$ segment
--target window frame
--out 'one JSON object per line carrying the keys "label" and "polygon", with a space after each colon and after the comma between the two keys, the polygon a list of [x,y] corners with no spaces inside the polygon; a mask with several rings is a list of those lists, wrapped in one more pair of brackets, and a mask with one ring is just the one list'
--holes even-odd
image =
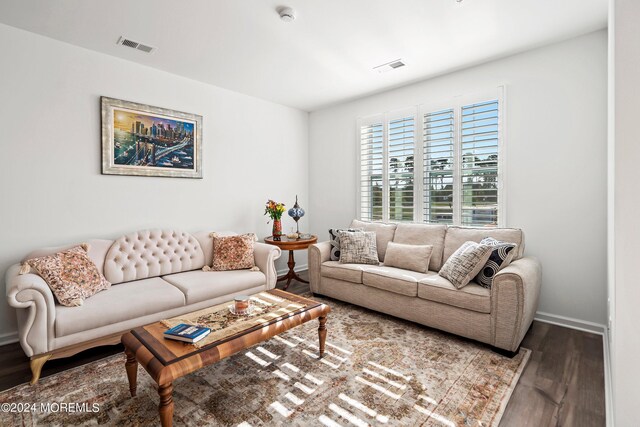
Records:
{"label": "window frame", "polygon": [[379,123],[383,124],[383,173],[382,222],[402,222],[389,220],[389,150],[388,141],[389,123],[393,120],[412,116],[414,123],[414,193],[413,220],[408,222],[425,223],[425,192],[424,183],[426,171],[424,167],[425,143],[423,135],[425,114],[442,110],[453,109],[454,115],[454,130],[453,147],[454,153],[453,178],[453,220],[451,225],[462,226],[462,185],[461,144],[462,124],[461,117],[462,107],[494,100],[498,100],[498,169],[497,184],[498,192],[497,211],[498,219],[496,227],[505,227],[507,223],[507,193],[505,185],[507,173],[506,164],[507,142],[506,119],[506,85],[501,85],[491,89],[460,95],[432,103],[427,103],[357,118],[356,137],[357,164],[356,218],[362,220],[361,190],[362,186],[361,151],[361,127]]}

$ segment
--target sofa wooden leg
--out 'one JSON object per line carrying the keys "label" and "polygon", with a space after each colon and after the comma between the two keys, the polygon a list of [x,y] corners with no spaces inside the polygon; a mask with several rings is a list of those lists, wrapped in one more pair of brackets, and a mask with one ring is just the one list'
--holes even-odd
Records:
{"label": "sofa wooden leg", "polygon": [[29,384],[33,385],[37,383],[40,377],[43,366],[52,356],[51,354],[41,354],[43,355],[32,356],[30,362],[30,366],[32,373],[32,378]]}

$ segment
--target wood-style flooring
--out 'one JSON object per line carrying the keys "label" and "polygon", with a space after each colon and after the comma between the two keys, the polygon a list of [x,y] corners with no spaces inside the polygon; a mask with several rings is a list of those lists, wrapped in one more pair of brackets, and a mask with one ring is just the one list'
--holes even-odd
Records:
{"label": "wood-style flooring", "polygon": [[[604,358],[602,336],[535,321],[521,344],[532,351],[531,357],[512,395],[499,426],[535,427],[552,426],[574,426],[578,427],[605,426]],[[19,345],[15,343],[0,347],[0,390],[5,390],[30,380],[29,362]],[[121,345],[91,349],[69,358],[48,361],[43,367],[42,378],[122,351]],[[310,291],[307,284],[293,282],[287,291],[298,294]],[[308,278],[304,271],[300,276]],[[281,281],[277,287],[283,287]]]}

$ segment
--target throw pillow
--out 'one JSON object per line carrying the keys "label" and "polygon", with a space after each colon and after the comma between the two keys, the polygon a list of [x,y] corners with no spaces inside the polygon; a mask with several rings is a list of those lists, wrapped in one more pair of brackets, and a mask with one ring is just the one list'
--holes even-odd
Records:
{"label": "throw pillow", "polygon": [[212,233],[213,243],[213,255],[211,267],[205,266],[204,271],[221,271],[245,269],[251,269],[255,268],[254,253],[254,244],[257,239],[256,235],[252,233],[232,236],[219,236],[215,233]]}
{"label": "throw pillow", "polygon": [[372,232],[356,231],[352,232],[346,231],[339,231],[340,243],[340,263],[368,264],[373,265],[378,265],[379,263],[376,242],[376,234]]}
{"label": "throw pillow", "polygon": [[84,244],[51,255],[30,259],[23,263],[34,269],[45,281],[51,289],[54,295],[60,304],[70,307],[82,305],[84,300],[101,291],[110,287],[111,283],[107,281],[87,254],[88,245]]}
{"label": "throw pillow", "polygon": [[330,256],[330,260],[335,261],[340,261],[340,241],[339,232],[342,231],[350,231],[350,232],[363,230],[361,229],[348,228],[350,229],[329,229],[330,241],[331,245]]}
{"label": "throw pillow", "polygon": [[467,241],[454,252],[447,260],[439,272],[439,275],[447,279],[458,289],[467,285],[478,273],[484,266],[492,251],[492,247],[471,241]]}
{"label": "throw pillow", "polygon": [[433,249],[433,245],[414,245],[389,242],[386,252],[384,262],[384,266],[395,267],[423,273],[427,272],[431,256]]}
{"label": "throw pillow", "polygon": [[476,278],[476,282],[483,287],[490,289],[495,275],[502,269],[506,267],[512,260],[516,252],[515,249],[517,245],[513,243],[502,242],[490,237],[486,237],[479,244],[490,246],[492,251],[486,263],[479,273]]}

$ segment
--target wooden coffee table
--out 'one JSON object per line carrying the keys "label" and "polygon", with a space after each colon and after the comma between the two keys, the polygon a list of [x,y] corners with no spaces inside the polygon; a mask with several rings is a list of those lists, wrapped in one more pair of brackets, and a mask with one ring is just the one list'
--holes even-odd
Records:
{"label": "wooden coffee table", "polygon": [[290,239],[283,235],[280,240],[274,240],[272,236],[266,237],[263,242],[279,247],[282,250],[289,250],[288,263],[289,271],[284,275],[277,278],[277,281],[288,280],[283,289],[287,290],[292,280],[296,280],[303,283],[310,283],[302,278],[294,271],[295,264],[294,255],[294,250],[306,250],[312,244],[317,243],[317,236],[313,235],[307,239]]}
{"label": "wooden coffee table", "polygon": [[274,289],[265,292],[306,306],[295,311],[273,319],[267,322],[250,328],[231,336],[198,348],[190,344],[165,339],[162,334],[168,329],[160,322],[137,328],[123,335],[121,341],[125,348],[126,360],[126,368],[131,396],[136,396],[138,362],[158,385],[158,391],[160,398],[159,410],[161,426],[171,426],[173,417],[172,382],[177,379],[223,359],[288,330],[314,319],[318,318],[319,352],[320,357],[324,356],[325,342],[327,333],[326,326],[327,315],[330,311],[330,306],[280,290]]}

